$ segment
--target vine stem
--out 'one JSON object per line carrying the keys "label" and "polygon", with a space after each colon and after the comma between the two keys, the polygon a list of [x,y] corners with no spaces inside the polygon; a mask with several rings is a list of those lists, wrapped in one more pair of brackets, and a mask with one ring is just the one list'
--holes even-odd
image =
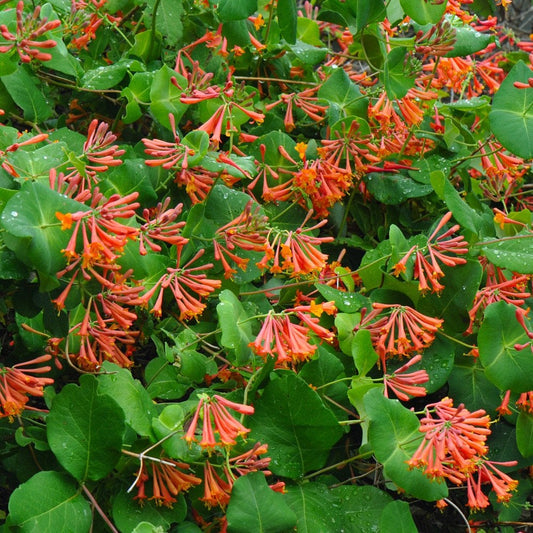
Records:
{"label": "vine stem", "polygon": [[323,468],[305,476],[301,479],[306,480],[310,479],[314,477],[330,471],[339,469],[345,466],[354,461],[364,459],[369,457],[373,455],[373,451],[362,454],[356,455],[342,461],[329,466]]}
{"label": "vine stem", "polygon": [[119,533],[119,532],[103,511],[94,497],[83,483],[82,489],[87,496],[98,513],[112,532],[115,533]]}

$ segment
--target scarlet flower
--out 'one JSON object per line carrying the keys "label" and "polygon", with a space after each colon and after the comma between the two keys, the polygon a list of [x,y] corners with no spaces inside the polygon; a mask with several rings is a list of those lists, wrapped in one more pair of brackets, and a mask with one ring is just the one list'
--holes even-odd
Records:
{"label": "scarlet flower", "polygon": [[186,223],[185,221],[178,222],[174,222],[182,212],[183,204],[178,204],[174,209],[167,209],[170,202],[170,198],[166,198],[163,203],[159,202],[154,209],[143,209],[143,217],[147,222],[140,227],[139,236],[139,248],[141,255],[146,255],[147,252],[145,242],[151,250],[155,252],[161,251],[161,246],[152,241],[156,240],[162,241],[180,247],[184,246],[189,240],[180,235],[180,231]]}
{"label": "scarlet flower", "polygon": [[[221,227],[217,229],[213,240],[215,259],[221,261],[224,268],[226,278],[230,278],[236,271],[229,266],[228,259],[232,261],[241,269],[245,271],[249,259],[244,259],[235,254],[236,247],[248,251],[264,251],[266,242],[265,234],[267,230],[265,225],[267,221],[267,217],[260,215],[258,205],[252,213],[252,205],[254,201],[250,200],[245,207],[243,212],[233,220]],[[218,241],[223,240],[224,245]]]}
{"label": "scarlet flower", "polygon": [[432,292],[439,293],[444,287],[438,280],[445,275],[441,268],[439,262],[449,267],[466,263],[466,259],[459,257],[454,257],[447,254],[452,253],[458,255],[466,254],[468,251],[468,244],[462,236],[451,237],[461,226],[455,225],[437,237],[438,233],[451,219],[452,213],[448,212],[441,219],[427,241],[426,247],[428,258],[423,254],[423,250],[416,245],[411,248],[394,267],[394,275],[396,276],[406,271],[406,266],[407,262],[414,252],[415,255],[413,277],[419,280],[419,291],[426,292],[431,286]]}
{"label": "scarlet flower", "polygon": [[193,204],[199,203],[206,198],[214,183],[218,173],[213,171],[209,171],[201,167],[194,167],[192,168],[184,168],[176,174],[175,182],[180,186],[185,186],[185,189]]}
{"label": "scarlet flower", "polygon": [[486,307],[494,302],[502,300],[517,307],[521,307],[525,304],[525,300],[531,296],[530,292],[526,290],[528,279],[527,275],[514,275],[511,279],[498,282],[494,282],[487,277],[486,286],[477,291],[475,298],[469,313],[470,322],[465,334],[471,334],[475,323]]}
{"label": "scarlet flower", "polygon": [[429,376],[426,370],[420,370],[409,373],[405,373],[406,370],[421,360],[422,356],[418,354],[391,374],[384,373],[384,395],[388,398],[388,389],[396,395],[399,400],[408,401],[411,397],[421,397],[427,394],[426,388],[418,386],[429,381]]}
{"label": "scarlet flower", "polygon": [[[500,470],[495,466],[513,466],[517,464],[517,461],[499,462],[489,461],[485,459],[481,459],[477,462],[475,471],[471,473],[467,476],[467,482],[468,506],[475,510],[483,509],[489,505],[488,499],[481,490],[481,485],[485,483],[490,483],[493,491],[495,492],[498,502],[508,502],[511,498],[511,492],[515,491],[518,485],[518,481],[512,478]],[[477,480],[473,479],[477,475]]]}
{"label": "scarlet flower", "polygon": [[200,416],[203,418],[202,437],[199,445],[211,452],[218,446],[229,447],[235,445],[237,436],[246,436],[250,430],[245,427],[228,412],[227,407],[241,414],[250,415],[254,413],[254,407],[233,402],[221,396],[216,394],[212,397],[202,394],[194,415],[184,438],[189,443],[196,440],[195,434]]}
{"label": "scarlet flower", "polygon": [[[398,304],[391,304],[373,303],[373,310],[367,314],[365,309],[360,323],[356,329],[369,329],[374,347],[379,356],[384,369],[386,369],[385,360],[395,355],[406,356],[419,352],[431,345],[438,330],[442,326],[443,320],[427,316],[408,306],[402,306]],[[389,315],[380,317],[381,313],[390,313]]]}
{"label": "scarlet flower", "polygon": [[49,49],[57,46],[57,42],[52,39],[42,40],[38,40],[43,34],[56,28],[61,25],[61,20],[48,21],[46,18],[40,19],[41,6],[37,6],[32,15],[27,15],[24,20],[24,1],[20,0],[16,7],[16,34],[11,33],[5,24],[0,25],[0,34],[5,40],[13,42],[12,44],[0,46],[0,53],[5,53],[10,51],[11,49],[16,48],[22,62],[29,63],[32,59],[36,59],[40,61],[48,61],[52,59],[52,55],[39,49]]}
{"label": "scarlet flower", "polygon": [[14,416],[18,416],[25,408],[30,396],[42,397],[44,387],[53,383],[53,378],[41,377],[37,375],[49,372],[51,368],[50,366],[28,367],[31,365],[37,365],[49,361],[52,357],[49,353],[33,359],[13,365],[12,367],[0,366],[0,418],[7,417],[12,420]]}
{"label": "scarlet flower", "polygon": [[321,157],[336,167],[340,167],[344,164],[343,168],[349,173],[361,176],[366,170],[367,163],[376,164],[382,159],[375,155],[378,151],[378,147],[373,144],[371,136],[362,136],[359,132],[360,125],[356,120],[350,121],[350,126],[347,131],[344,122],[342,126],[342,133],[336,130],[334,139],[326,139],[321,141],[323,146],[317,149]]}
{"label": "scarlet flower", "polygon": [[187,320],[193,318],[201,314],[205,308],[205,304],[200,301],[197,297],[205,297],[209,295],[221,286],[221,281],[209,279],[205,274],[197,274],[198,271],[211,269],[213,264],[206,264],[201,266],[191,267],[194,262],[202,256],[205,250],[201,249],[185,266],[179,267],[181,254],[178,255],[176,268],[167,267],[167,273],[162,276],[153,287],[135,301],[135,305],[147,306],[152,297],[159,291],[156,300],[150,312],[160,317],[162,313],[163,296],[165,289],[170,288],[180,311],[179,320]]}
{"label": "scarlet flower", "polygon": [[478,459],[487,453],[486,438],[492,432],[489,428],[491,418],[481,409],[471,413],[462,405],[454,409],[452,399],[445,398],[438,402],[426,406],[426,416],[421,420],[419,431],[425,434],[422,442],[408,463],[410,467],[422,467],[425,474],[432,478],[447,477],[451,479],[456,472],[458,481],[475,470]]}
{"label": "scarlet flower", "polygon": [[175,118],[171,112],[169,118],[172,133],[175,141],[171,142],[158,139],[153,139],[143,138],[142,141],[145,146],[145,153],[157,159],[146,159],[145,164],[150,167],[159,166],[167,170],[172,169],[178,170],[188,168],[188,157],[194,155],[194,150],[180,142],[180,139],[176,131]]}
{"label": "scarlet flower", "polygon": [[87,138],[83,146],[83,154],[92,164],[86,165],[86,171],[93,176],[95,172],[102,172],[109,169],[107,168],[121,165],[123,161],[117,158],[124,154],[125,150],[119,149],[118,145],[111,145],[118,137],[107,129],[110,127],[104,122],[99,122],[95,118],[90,124],[88,129]]}
{"label": "scarlet flower", "polygon": [[134,499],[139,500],[140,503],[147,499],[154,500],[157,506],[164,505],[170,508],[177,501],[175,497],[182,492],[186,491],[193,486],[201,484],[202,480],[194,475],[184,472],[190,468],[188,464],[165,458],[160,461],[153,461],[151,470],[152,476],[152,496],[148,497],[146,490],[146,485],[150,477],[144,462],[135,484],[138,488],[138,492]]}
{"label": "scarlet flower", "polygon": [[208,508],[217,507],[225,508],[229,502],[232,486],[228,482],[223,480],[217,473],[209,461],[206,461],[204,467],[204,496],[199,500],[203,501]]}
{"label": "scarlet flower", "polygon": [[306,233],[320,228],[328,222],[324,219],[310,229],[302,227],[313,212],[309,212],[306,218],[298,229],[294,231],[277,231],[272,227],[267,238],[267,245],[264,258],[256,264],[260,268],[267,268],[268,263],[273,259],[273,263],[269,270],[274,274],[284,271],[295,277],[306,275],[319,272],[325,267],[328,256],[320,252],[316,247],[322,243],[332,241],[332,237],[315,237]]}

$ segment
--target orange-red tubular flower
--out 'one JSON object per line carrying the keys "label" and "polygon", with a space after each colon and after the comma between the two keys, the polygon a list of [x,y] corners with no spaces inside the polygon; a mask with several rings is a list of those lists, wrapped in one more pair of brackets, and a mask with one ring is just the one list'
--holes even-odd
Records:
{"label": "orange-red tubular flower", "polygon": [[229,447],[235,445],[237,436],[246,436],[250,430],[245,427],[228,412],[227,407],[242,414],[249,415],[253,414],[254,407],[230,401],[219,395],[215,395],[212,397],[205,395],[201,395],[199,403],[184,438],[189,443],[196,440],[195,435],[200,416],[203,418],[201,446],[210,452],[214,450],[216,446]]}
{"label": "orange-red tubular flower", "polygon": [[43,388],[47,385],[53,384],[53,378],[41,377],[38,375],[51,371],[51,366],[28,367],[31,365],[37,365],[50,360],[52,355],[46,354],[25,362],[16,364],[11,367],[0,367],[0,417],[7,417],[12,418],[19,415],[24,409],[29,399],[29,396],[43,396]]}

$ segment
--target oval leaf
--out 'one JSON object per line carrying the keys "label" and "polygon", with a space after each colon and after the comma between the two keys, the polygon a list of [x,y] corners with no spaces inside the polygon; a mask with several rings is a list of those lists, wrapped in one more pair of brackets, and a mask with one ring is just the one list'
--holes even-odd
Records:
{"label": "oval leaf", "polygon": [[323,467],[332,447],[344,433],[332,412],[324,406],[318,394],[308,386],[306,382],[292,372],[282,372],[279,377],[268,384],[262,396],[254,403],[255,413],[249,420],[249,426],[255,439],[269,444],[269,454],[271,458],[270,470],[276,474],[295,479],[309,471]]}
{"label": "oval leaf", "polygon": [[91,529],[92,516],[89,502],[81,496],[78,485],[66,474],[52,471],[43,471],[37,473],[13,492],[9,501],[9,515],[10,525],[17,526],[17,531],[24,533],[56,533],[62,531],[75,531],[81,533],[87,532]]}
{"label": "oval leaf", "polygon": [[478,343],[480,359],[485,369],[485,374],[489,380],[502,390],[510,389],[514,392],[520,393],[533,390],[533,358],[529,347],[521,350],[516,350],[515,345],[530,342],[524,330],[515,317],[516,307],[503,301],[499,301],[486,307],[484,320],[480,328],[478,336]]}
{"label": "oval leaf", "polygon": [[121,455],[122,439],[125,427],[123,410],[111,396],[97,394],[98,383],[96,377],[89,375],[81,375],[79,387],[73,384],[66,385],[54,399],[47,421],[47,434],[50,447],[63,467],[81,482],[87,479],[97,480],[106,476],[114,467]]}
{"label": "oval leaf", "polygon": [[489,115],[491,129],[498,141],[507,149],[520,157],[527,158],[533,157],[533,91],[529,89],[519,89],[514,86],[514,82],[519,81],[527,83],[528,79],[531,75],[531,70],[523,61],[519,61],[512,69],[502,83],[498,91],[494,96],[492,109]]}

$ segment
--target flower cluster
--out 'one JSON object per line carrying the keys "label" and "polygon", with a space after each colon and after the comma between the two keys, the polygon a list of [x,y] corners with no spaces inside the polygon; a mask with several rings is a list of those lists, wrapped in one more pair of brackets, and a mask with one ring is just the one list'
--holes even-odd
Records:
{"label": "flower cluster", "polygon": [[[427,241],[426,247],[422,249],[415,244],[394,266],[394,275],[398,276],[406,271],[408,261],[414,255],[414,264],[413,277],[419,281],[419,290],[424,293],[429,290],[438,293],[445,288],[438,280],[445,276],[440,264],[450,267],[467,263],[466,259],[458,256],[468,253],[468,244],[462,236],[451,237],[461,227],[456,224],[437,237],[438,233],[451,219],[452,213],[448,212],[439,222]],[[456,255],[448,255],[451,253]]]}
{"label": "flower cluster", "polygon": [[39,38],[47,32],[58,28],[61,24],[60,20],[49,21],[46,19],[40,19],[41,5],[36,6],[33,13],[24,17],[24,1],[20,0],[16,7],[16,34],[12,33],[5,24],[0,25],[0,34],[6,41],[10,41],[12,44],[0,46],[0,53],[7,53],[15,47],[19,55],[20,59],[23,63],[30,63],[33,58],[39,61],[49,61],[53,58],[50,53],[42,51],[48,49],[56,47],[58,43],[52,39],[39,40]]}
{"label": "flower cluster", "polygon": [[382,364],[383,369],[386,369],[386,360],[394,356],[408,356],[417,353],[430,346],[434,340],[436,332],[442,327],[443,320],[427,316],[410,307],[397,304],[385,304],[375,302],[371,312],[366,313],[366,309],[363,310],[361,321],[356,329],[366,329],[370,331],[373,344]]}
{"label": "flower cluster", "polygon": [[486,440],[490,432],[490,418],[483,409],[471,412],[462,405],[454,407],[451,398],[445,398],[440,401],[426,406],[426,416],[421,419],[419,431],[425,434],[420,445],[408,463],[411,468],[421,468],[429,478],[446,479],[457,485],[467,483],[468,505],[473,509],[483,509],[489,505],[489,500],[480,488],[484,484],[490,482],[499,502],[507,502],[519,483],[500,470],[496,466],[512,466],[517,462],[498,463],[490,461],[485,457],[488,452]]}
{"label": "flower cluster", "polygon": [[30,365],[37,365],[51,360],[51,355],[46,354],[28,361],[16,364],[11,367],[0,366],[0,418],[7,417],[11,420],[16,416],[20,415],[25,408],[30,396],[43,397],[43,387],[50,385],[55,381],[51,378],[39,375],[47,373],[51,370],[51,366],[40,366],[34,367]]}

